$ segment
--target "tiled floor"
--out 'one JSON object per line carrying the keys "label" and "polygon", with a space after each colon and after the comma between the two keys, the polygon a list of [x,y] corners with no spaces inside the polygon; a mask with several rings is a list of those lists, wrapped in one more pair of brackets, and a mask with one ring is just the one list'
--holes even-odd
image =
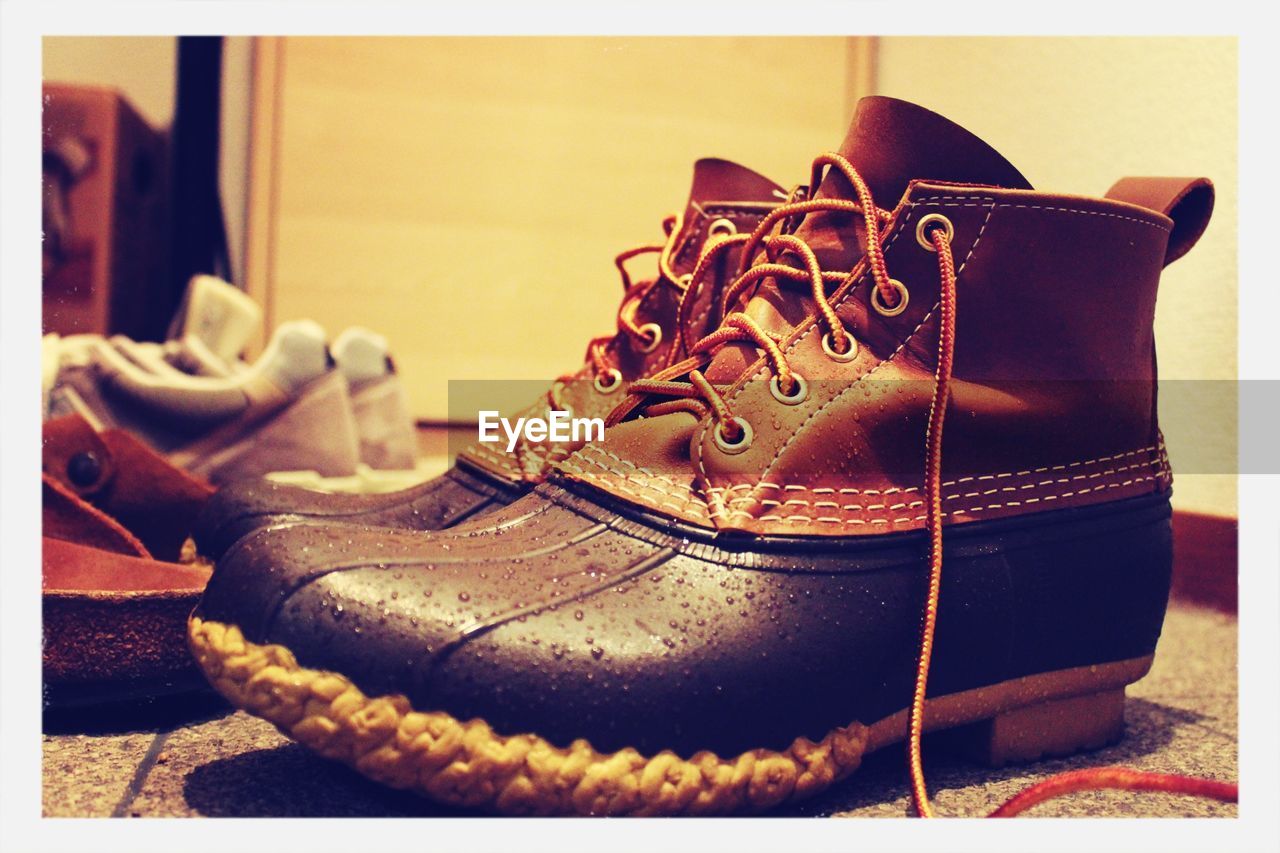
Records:
{"label": "tiled floor", "polygon": [[[207,700],[129,710],[107,718],[101,713],[48,716],[44,741],[44,813],[48,816],[418,816],[462,814],[437,808],[412,795],[385,790],[344,767],[313,756],[262,721]],[[1054,772],[1106,764],[1232,780],[1237,776],[1237,624],[1233,617],[1185,606],[1171,609],[1152,673],[1128,691],[1126,739],[1114,747],[1073,758],[993,771],[967,764],[926,746],[926,769],[940,814],[979,816],[1025,786]],[[852,817],[906,815],[909,804],[901,749],[889,748],[869,758],[855,775],[819,798],[786,810],[783,814]],[[1038,806],[1031,814],[1059,816],[1235,816],[1235,806],[1171,796],[1100,792],[1079,794]]]}

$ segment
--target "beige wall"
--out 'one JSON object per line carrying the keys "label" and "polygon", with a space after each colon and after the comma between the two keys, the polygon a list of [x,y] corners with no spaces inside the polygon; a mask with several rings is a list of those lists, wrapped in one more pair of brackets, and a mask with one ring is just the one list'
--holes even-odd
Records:
{"label": "beige wall", "polygon": [[79,83],[114,87],[121,90],[145,119],[155,127],[164,129],[171,123],[174,109],[177,53],[177,40],[173,37],[113,37],[63,36],[44,38],[42,44],[42,67],[44,79],[52,82]]}
{"label": "beige wall", "polygon": [[[1101,195],[1119,176],[1144,174],[1205,175],[1216,181],[1217,201],[1214,217],[1198,247],[1164,273],[1157,309],[1157,347],[1162,380],[1234,380],[1236,376],[1236,188],[1237,62],[1234,38],[938,38],[896,37],[879,39],[878,92],[919,102],[961,123],[1003,152],[1038,189]],[[1236,514],[1235,477],[1185,472],[1221,469],[1235,457],[1236,403],[1231,382],[1197,384],[1195,411],[1181,404],[1187,387],[1166,390],[1163,425],[1177,477],[1175,503],[1179,508],[1221,514]]]}

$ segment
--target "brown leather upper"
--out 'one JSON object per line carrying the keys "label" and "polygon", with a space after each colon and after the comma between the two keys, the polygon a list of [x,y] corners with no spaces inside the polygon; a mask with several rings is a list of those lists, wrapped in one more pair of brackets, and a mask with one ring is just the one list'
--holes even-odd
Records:
{"label": "brown leather upper", "polygon": [[1116,182],[1107,192],[1106,198],[1127,202],[1168,216],[1174,222],[1164,262],[1166,266],[1186,254],[1200,238],[1208,224],[1214,207],[1215,195],[1212,182],[1205,178],[1169,177],[1126,177]]}
{"label": "brown leather upper", "polygon": [[[565,476],[631,502],[702,526],[762,534],[829,536],[864,535],[921,528],[925,429],[936,364],[939,282],[936,256],[916,240],[916,225],[927,213],[943,214],[954,224],[952,247],[958,273],[955,366],[943,453],[943,511],[951,524],[1127,498],[1169,488],[1170,475],[1155,417],[1153,321],[1157,286],[1170,240],[1170,217],[1126,202],[1036,192],[1024,186],[976,185],[974,180],[1026,184],[996,153],[947,121],[903,102],[873,98],[874,122],[856,120],[842,151],[880,193],[893,189],[892,163],[899,163],[905,188],[882,235],[889,275],[905,283],[911,296],[903,314],[886,318],[869,307],[871,277],[861,261],[855,217],[824,212],[796,230],[823,259],[823,269],[854,268],[854,276],[830,300],[861,348],[856,359],[844,364],[825,356],[810,301],[777,282],[761,287],[746,312],[782,336],[782,347],[792,368],[809,382],[808,399],[797,405],[780,404],[770,392],[767,363],[749,345],[735,344],[722,348],[706,371],[710,380],[729,385],[724,399],[754,430],[754,441],[745,452],[726,454],[713,440],[711,419],[679,413],[628,421],[608,429],[605,442],[589,446],[559,466]],[[843,178],[822,191],[848,194]],[[947,150],[958,152],[954,169],[945,161]]]}
{"label": "brown leather upper", "polygon": [[[622,375],[622,382],[603,391],[597,386],[589,365],[554,386],[550,399],[543,397],[516,415],[520,417],[546,417],[554,399],[555,408],[570,411],[577,417],[604,417],[624,396],[628,383],[653,373],[684,356],[688,346],[719,324],[719,296],[738,259],[732,252],[720,269],[714,270],[694,293],[686,290],[684,281],[662,282],[649,289],[637,307],[634,322],[639,325],[655,323],[664,331],[661,342],[648,353],[626,334],[619,334],[608,344],[607,353]],[[691,191],[671,251],[671,268],[680,279],[692,272],[702,248],[711,237],[713,225],[719,230],[731,223],[735,232],[750,232],[786,195],[782,188],[750,169],[722,159],[705,158],[695,162]],[[554,464],[581,447],[582,443],[531,442],[521,439],[512,453],[506,453],[505,444],[471,444],[459,456],[500,478],[512,482],[538,483],[545,479]],[[682,300],[692,300],[685,313],[686,322],[682,328],[677,321]]]}

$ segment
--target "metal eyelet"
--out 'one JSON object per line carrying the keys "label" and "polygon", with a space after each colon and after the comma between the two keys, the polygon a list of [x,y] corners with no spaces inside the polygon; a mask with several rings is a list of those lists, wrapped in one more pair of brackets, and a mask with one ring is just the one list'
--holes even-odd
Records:
{"label": "metal eyelet", "polygon": [[717,424],[713,429],[713,439],[716,445],[723,453],[732,455],[744,452],[752,444],[754,437],[754,433],[749,423],[740,417],[735,417],[731,420],[740,428],[740,437],[735,441],[731,441],[723,435],[723,424]]}
{"label": "metal eyelet", "polygon": [[896,304],[892,307],[885,306],[880,295],[879,287],[873,284],[871,294],[871,302],[875,310],[884,317],[893,317],[899,315],[906,309],[909,299],[909,293],[905,285],[895,279],[890,279],[890,284],[897,290],[899,298]]}
{"label": "metal eyelet", "polygon": [[952,222],[944,215],[937,213],[930,213],[920,219],[916,228],[916,239],[921,246],[932,253],[937,251],[929,237],[929,231],[931,227],[943,227],[946,241],[950,243],[954,235],[954,228]]}
{"label": "metal eyelet", "polygon": [[822,349],[830,359],[837,362],[846,363],[854,360],[858,354],[858,347],[856,339],[851,335],[846,334],[849,342],[849,348],[846,352],[842,353],[835,351],[830,332],[823,334],[821,341]]}
{"label": "metal eyelet", "polygon": [[647,323],[638,328],[646,342],[644,343],[636,343],[636,349],[641,353],[646,354],[652,352],[661,344],[663,337],[663,330],[657,323]]}
{"label": "metal eyelet", "polygon": [[774,375],[770,381],[770,391],[774,398],[779,402],[785,405],[798,405],[807,399],[809,390],[806,380],[798,374],[792,373],[791,377],[794,384],[792,393],[788,395],[782,391],[778,375]]}
{"label": "metal eyelet", "polygon": [[75,486],[82,489],[90,487],[97,483],[102,474],[102,466],[97,454],[91,451],[84,451],[75,454],[68,460],[66,470],[69,481]]}
{"label": "metal eyelet", "polygon": [[[615,368],[611,368],[603,374],[597,375],[594,381],[594,386],[597,392],[604,394],[611,394],[620,388],[623,383],[623,377],[620,371]],[[610,381],[607,385],[601,381],[605,377],[609,377]]]}
{"label": "metal eyelet", "polygon": [[737,233],[736,225],[731,220],[724,218],[718,218],[710,223],[708,230],[708,236],[725,236]]}

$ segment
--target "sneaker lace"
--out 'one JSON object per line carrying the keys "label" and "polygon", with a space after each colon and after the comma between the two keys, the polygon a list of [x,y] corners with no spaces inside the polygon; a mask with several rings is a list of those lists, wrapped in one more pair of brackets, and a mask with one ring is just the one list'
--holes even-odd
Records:
{"label": "sneaker lace", "polygon": [[[809,212],[832,211],[861,214],[865,225],[864,259],[873,279],[874,295],[891,310],[903,296],[888,276],[879,227],[891,214],[876,207],[866,184],[852,164],[839,155],[827,153],[814,160],[810,188],[820,186],[824,168],[837,168],[856,191],[857,201],[814,197],[812,188],[807,199],[777,207],[750,236],[728,237],[706,248],[693,273],[693,283],[729,245],[742,245],[742,259],[738,278],[725,289],[721,305],[727,307],[748,288],[767,277],[810,283],[816,317],[836,353],[847,353],[852,341],[826,295],[829,284],[850,282],[859,265],[849,272],[822,271],[812,248],[789,231]],[[940,283],[938,353],[933,394],[927,422],[924,490],[929,570],[912,700],[909,708],[907,754],[912,801],[916,816],[935,817],[922,765],[925,701],[939,605],[943,564],[942,461],[943,426],[949,397],[955,346],[956,270],[949,235],[941,223],[925,232],[937,256]],[[760,349],[783,393],[790,394],[797,380],[780,345],[783,336],[767,331],[745,313],[729,313],[719,328],[690,347],[690,357],[630,386],[628,397],[610,414],[607,424],[615,424],[643,405],[649,415],[685,410],[702,419],[709,411],[722,437],[731,442],[740,440],[743,428],[718,388],[701,371],[719,348],[730,342],[750,342]],[[1117,767],[1102,767],[1057,774],[1030,786],[991,812],[989,817],[1011,817],[1049,799],[1084,790],[1113,789],[1175,793],[1233,802],[1238,800],[1238,784],[1192,777],[1146,772]],[[803,269],[778,262],[784,251],[800,259]],[[784,224],[778,233],[770,233],[780,221]],[[652,404],[650,397],[670,399]]]}

